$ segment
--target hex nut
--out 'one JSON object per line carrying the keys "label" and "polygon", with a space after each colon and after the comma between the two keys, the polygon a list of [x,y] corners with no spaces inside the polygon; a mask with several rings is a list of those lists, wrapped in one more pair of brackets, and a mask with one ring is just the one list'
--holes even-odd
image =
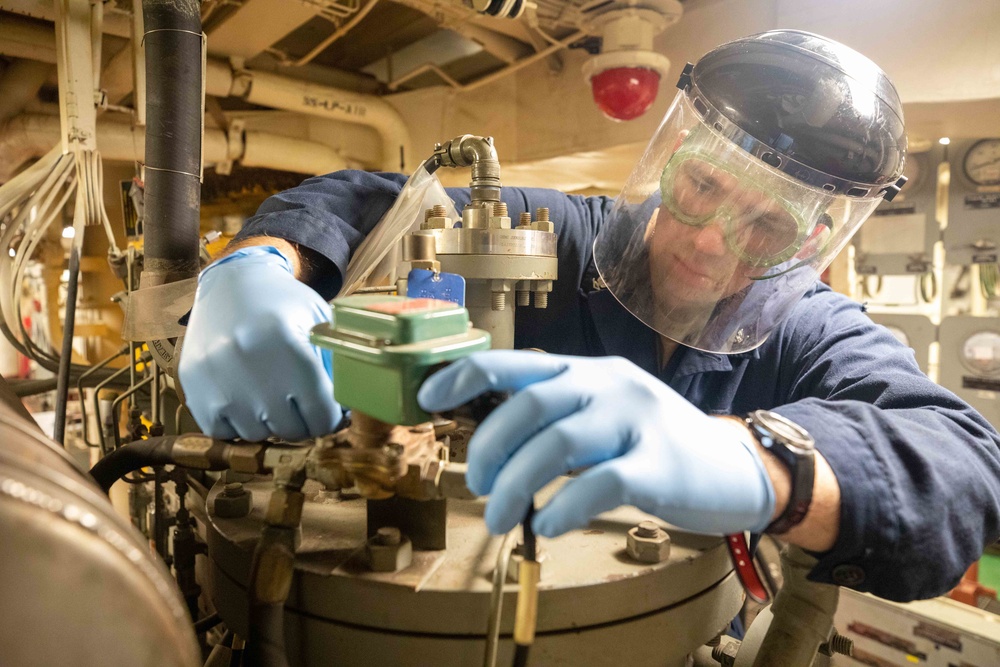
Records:
{"label": "hex nut", "polygon": [[635,560],[644,563],[659,563],[669,559],[670,549],[670,538],[668,533],[657,526],[654,535],[650,536],[651,530],[647,521],[630,529],[627,536],[626,549],[629,556]]}
{"label": "hex nut", "polygon": [[241,483],[228,483],[222,492],[216,495],[214,503],[214,515],[223,518],[241,518],[249,515],[252,505],[252,494],[244,488]]}
{"label": "hex nut", "polygon": [[[395,544],[382,544],[383,538],[381,532],[369,540],[367,549],[369,560],[369,567],[376,572],[396,572],[409,566],[412,562],[412,542],[406,537],[399,534],[399,542]],[[398,536],[398,529],[393,529],[396,533]],[[392,541],[390,538],[385,541]]]}

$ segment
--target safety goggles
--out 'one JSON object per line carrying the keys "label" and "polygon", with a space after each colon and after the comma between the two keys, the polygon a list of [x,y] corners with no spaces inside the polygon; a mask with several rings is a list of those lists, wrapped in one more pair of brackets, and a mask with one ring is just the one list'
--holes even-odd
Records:
{"label": "safety goggles", "polygon": [[703,150],[683,146],[667,162],[660,180],[662,203],[674,218],[683,224],[700,228],[717,221],[722,227],[727,246],[743,263],[753,267],[769,268],[793,258],[816,226],[800,210],[778,194],[747,175],[723,163]]}

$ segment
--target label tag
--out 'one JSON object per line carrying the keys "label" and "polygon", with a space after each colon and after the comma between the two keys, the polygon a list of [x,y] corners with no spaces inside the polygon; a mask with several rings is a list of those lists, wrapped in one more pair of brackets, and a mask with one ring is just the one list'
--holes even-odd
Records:
{"label": "label tag", "polygon": [[442,272],[435,275],[433,271],[422,269],[414,269],[409,272],[407,280],[407,296],[414,298],[428,298],[449,301],[464,307],[465,299],[465,279],[460,275]]}

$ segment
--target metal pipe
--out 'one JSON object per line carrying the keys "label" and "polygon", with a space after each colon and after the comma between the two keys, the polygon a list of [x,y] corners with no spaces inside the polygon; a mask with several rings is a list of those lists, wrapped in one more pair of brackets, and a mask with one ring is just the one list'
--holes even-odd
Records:
{"label": "metal pipe", "polygon": [[[205,164],[215,164],[238,161],[245,166],[263,167],[313,175],[326,173],[359,165],[346,159],[331,147],[325,144],[255,131],[229,134],[217,129],[205,129],[203,148]],[[58,117],[32,114],[21,114],[0,125],[0,182],[6,181],[16,168],[28,160],[44,154],[59,141],[60,126]],[[104,160],[144,162],[145,128],[100,119],[97,128],[97,144]]]}
{"label": "metal pipe", "polygon": [[371,127],[381,134],[383,144],[380,168],[393,171],[406,170],[406,165],[410,160],[410,137],[404,122],[398,111],[381,98],[280,76],[266,72],[241,70],[234,73],[228,64],[210,59],[206,72],[206,93],[218,97],[238,97],[254,104]]}
{"label": "metal pipe", "polygon": [[195,0],[143,0],[144,42],[146,51],[147,115],[145,183],[144,260],[142,284],[149,287],[194,277],[200,269],[199,242],[203,83],[202,79],[203,43],[199,3]]}

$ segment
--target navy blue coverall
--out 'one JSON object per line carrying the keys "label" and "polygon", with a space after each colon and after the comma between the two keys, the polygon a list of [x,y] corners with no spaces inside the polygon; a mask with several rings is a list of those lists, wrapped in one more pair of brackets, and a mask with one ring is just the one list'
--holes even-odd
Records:
{"label": "navy blue coverall", "polygon": [[[901,601],[937,596],[951,589],[986,546],[1000,538],[1000,437],[985,419],[952,393],[931,382],[917,367],[912,351],[867,317],[858,304],[818,283],[763,345],[751,352],[726,356],[679,347],[662,370],[657,362],[658,334],[637,320],[606,291],[596,290],[592,248],[598,229],[613,204],[611,198],[570,196],[552,190],[505,188],[502,195],[514,220],[522,212],[548,206],[558,237],[558,276],[547,310],[517,309],[515,348],[537,347],[552,353],[593,356],[620,355],[654,375],[708,414],[742,414],[757,409],[772,409],[808,429],[836,475],[842,494],[841,522],[835,547],[821,554],[810,578]],[[310,284],[328,300],[336,294],[353,251],[391,205],[406,180],[403,175],[339,172],[306,180],[302,185],[267,199],[236,238],[264,235],[279,237],[299,245],[316,265]],[[468,190],[448,189],[460,210],[469,200]]]}

